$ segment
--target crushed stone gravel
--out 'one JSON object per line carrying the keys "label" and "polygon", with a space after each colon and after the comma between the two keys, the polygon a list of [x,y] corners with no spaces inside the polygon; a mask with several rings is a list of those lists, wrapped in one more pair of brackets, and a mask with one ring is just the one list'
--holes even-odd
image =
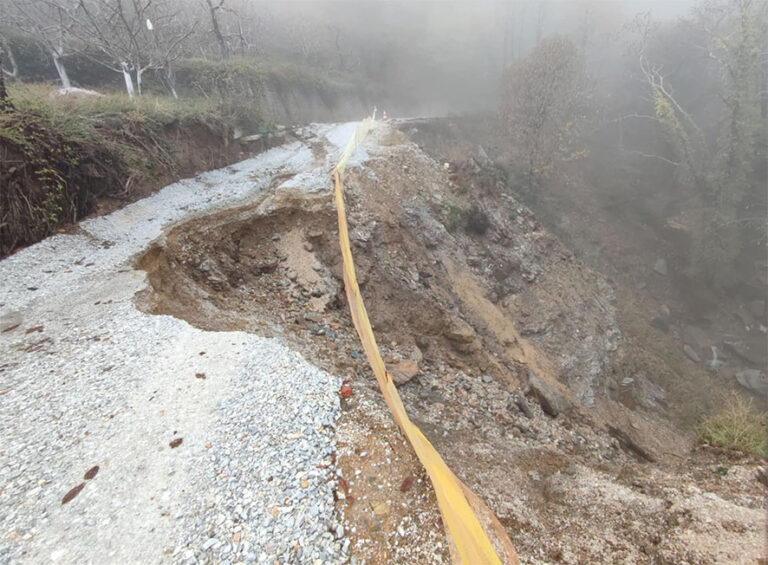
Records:
{"label": "crushed stone gravel", "polygon": [[[252,201],[276,175],[290,173],[317,177],[317,165],[307,144],[297,141],[226,168],[181,181],[110,215],[83,221],[77,234],[53,236],[0,262],[0,534],[0,562],[105,563],[215,563],[248,562],[333,563],[347,561],[349,543],[334,511],[335,466],[333,459],[340,379],[313,366],[278,340],[237,332],[205,332],[169,316],[150,316],[135,309],[135,296],[147,288],[145,273],[133,269],[132,260],[175,223]],[[354,124],[310,126],[310,135],[339,147]]]}

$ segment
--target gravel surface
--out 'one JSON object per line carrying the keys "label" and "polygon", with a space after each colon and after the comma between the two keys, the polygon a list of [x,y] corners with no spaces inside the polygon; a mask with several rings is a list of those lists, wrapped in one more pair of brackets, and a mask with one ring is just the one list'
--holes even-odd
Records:
{"label": "gravel surface", "polygon": [[[132,269],[132,259],[174,223],[253,200],[277,174],[309,172],[316,168],[310,148],[297,141],[225,169],[180,182],[112,214],[83,222],[77,235],[57,235],[0,262],[0,434],[0,562],[113,563],[199,562],[320,563],[344,562],[348,545],[333,509],[335,426],[339,413],[339,379],[311,365],[279,341],[238,332],[205,332],[169,316],[150,316],[135,309],[134,296],[147,288],[145,273]],[[344,138],[334,126],[313,126],[318,139]]]}

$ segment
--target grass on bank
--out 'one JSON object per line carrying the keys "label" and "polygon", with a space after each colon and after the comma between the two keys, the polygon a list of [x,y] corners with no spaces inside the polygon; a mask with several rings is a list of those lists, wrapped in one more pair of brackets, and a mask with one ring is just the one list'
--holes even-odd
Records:
{"label": "grass on bank", "polygon": [[249,111],[251,119],[260,120],[257,110],[229,108],[215,100],[202,97],[174,99],[168,96],[142,95],[132,99],[121,93],[100,93],[96,95],[74,95],[62,96],[49,84],[9,84],[9,94],[17,112],[35,115],[66,139],[75,142],[84,142],[98,137],[100,128],[117,118],[133,122],[150,122],[158,125],[204,123],[218,127],[236,122]]}
{"label": "grass on bank", "polygon": [[717,447],[735,450],[763,458],[768,458],[768,430],[766,426],[768,414],[758,412],[753,408],[752,403],[733,393],[728,398],[723,408],[713,416],[702,423],[698,431],[698,439],[699,443]]}
{"label": "grass on bank", "polygon": [[163,175],[169,178],[177,176],[179,163],[175,150],[179,140],[196,135],[223,141],[236,124],[249,131],[260,131],[264,126],[257,108],[249,104],[235,106],[202,97],[177,99],[150,95],[130,99],[125,94],[111,93],[92,95],[77,94],[61,96],[51,84],[9,84],[9,92],[13,109],[0,113],[0,195],[0,256],[47,236],[63,223],[76,221],[91,211],[97,199],[103,196],[129,197],[130,189]]}

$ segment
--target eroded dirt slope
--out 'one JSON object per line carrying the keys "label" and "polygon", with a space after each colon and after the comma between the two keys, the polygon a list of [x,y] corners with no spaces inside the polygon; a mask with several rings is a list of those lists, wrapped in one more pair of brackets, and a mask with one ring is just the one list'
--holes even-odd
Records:
{"label": "eroded dirt slope", "polygon": [[[531,211],[507,194],[495,169],[480,159],[445,164],[433,160],[396,130],[380,124],[366,143],[369,159],[348,171],[345,183],[353,251],[363,295],[383,353],[411,416],[458,474],[497,513],[526,563],[561,562],[729,563],[754,561],[763,553],[763,486],[754,478],[757,462],[707,450],[692,450],[691,439],[667,419],[674,400],[652,374],[634,374],[629,383],[621,370],[637,352],[623,335],[615,291],[607,280],[579,263],[557,239],[543,229]],[[345,395],[336,456],[343,475],[336,495],[355,559],[373,563],[430,563],[448,560],[436,503],[423,472],[388,415],[354,335],[343,294],[335,218],[327,172],[326,144],[307,133],[318,168],[310,174],[276,176],[257,203],[181,224],[139,259],[152,287],[140,300],[145,310],[180,317],[203,329],[240,330],[284,338],[323,368],[348,380],[352,395]]]}

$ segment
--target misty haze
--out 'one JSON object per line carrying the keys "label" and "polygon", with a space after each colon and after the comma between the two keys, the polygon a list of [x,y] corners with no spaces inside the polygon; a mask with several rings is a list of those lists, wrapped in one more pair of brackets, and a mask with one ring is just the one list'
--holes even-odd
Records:
{"label": "misty haze", "polygon": [[768,0],[335,0],[0,0],[0,564],[538,564],[768,564]]}

